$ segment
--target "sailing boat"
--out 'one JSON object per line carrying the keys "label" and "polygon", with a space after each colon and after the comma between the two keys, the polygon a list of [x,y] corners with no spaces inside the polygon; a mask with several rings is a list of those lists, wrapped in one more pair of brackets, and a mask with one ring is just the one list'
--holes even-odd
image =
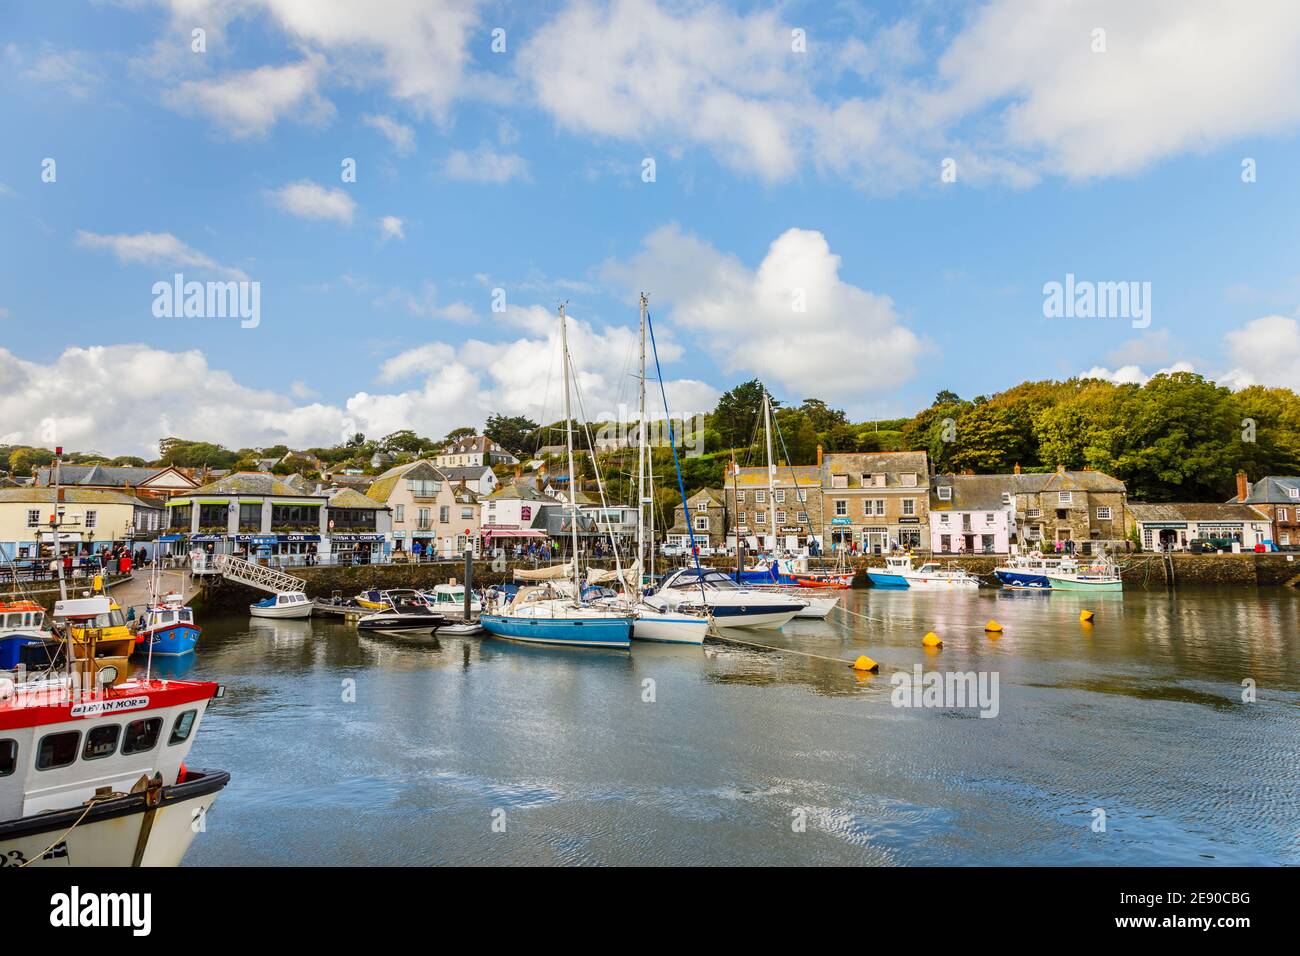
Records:
{"label": "sailing boat", "polygon": [[[768,542],[769,556],[759,559],[755,566],[746,569],[738,575],[740,582],[767,590],[783,590],[780,586],[797,583],[796,574],[808,572],[807,558],[777,558],[777,525],[775,480],[776,466],[772,445],[773,422],[770,396],[764,388],[763,407],[767,464],[767,489],[769,528]],[[795,614],[795,618],[825,619],[838,603],[838,597],[813,596],[806,597],[790,595],[804,606]]]}
{"label": "sailing boat", "polygon": [[[702,645],[709,628],[707,605],[693,611],[687,608],[656,608],[645,602],[641,570],[646,541],[644,514],[648,503],[653,516],[653,500],[647,495],[646,478],[650,462],[646,423],[646,343],[647,297],[643,292],[640,297],[640,363],[639,398],[637,556],[633,566],[636,571],[634,579],[635,599],[632,611],[635,616],[632,637],[638,640]],[[684,496],[682,502],[689,529],[689,511]],[[670,418],[670,413],[665,404],[665,416]],[[692,553],[695,551],[692,531]]]}
{"label": "sailing boat", "polygon": [[522,588],[500,613],[484,613],[480,615],[481,626],[494,636],[531,643],[588,647],[630,648],[633,618],[627,610],[592,605],[583,601],[578,558],[578,511],[573,449],[570,367],[565,311],[562,303],[559,307],[560,332],[564,385],[565,425],[572,555],[572,578],[564,588],[554,584],[543,587]]}

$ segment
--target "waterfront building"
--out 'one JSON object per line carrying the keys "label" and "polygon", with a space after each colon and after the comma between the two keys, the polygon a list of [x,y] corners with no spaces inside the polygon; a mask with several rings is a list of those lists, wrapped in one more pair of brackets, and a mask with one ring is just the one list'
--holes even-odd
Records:
{"label": "waterfront building", "polygon": [[447,445],[440,454],[433,458],[433,463],[440,467],[477,466],[491,467],[500,464],[511,466],[519,464],[518,459],[498,443],[483,435],[477,435],[458,440]]}
{"label": "waterfront building", "polygon": [[1016,536],[1016,510],[1014,493],[1009,475],[939,475],[929,482],[929,548],[936,554],[1006,554]]}
{"label": "waterfront building", "polygon": [[1077,544],[1092,541],[1122,548],[1125,536],[1126,485],[1118,479],[1093,470],[1068,471],[1061,467],[1049,473],[1021,473],[1018,466],[1014,475],[999,476],[1007,481],[1007,490],[1014,494],[1015,506],[1015,535],[1018,543],[1024,547],[1050,549],[1057,542],[1073,541]]}
{"label": "waterfront building", "polygon": [[822,466],[822,492],[827,539],[835,549],[854,548],[869,554],[882,554],[894,548],[917,549],[928,545],[927,527],[930,507],[929,464],[927,452],[921,451],[865,453],[832,453],[823,457],[819,448],[819,459]]}
{"label": "waterfront building", "polygon": [[703,488],[688,498],[685,507],[679,503],[674,510],[674,522],[665,535],[665,543],[672,546],[689,547],[693,530],[696,545],[713,549],[725,548],[730,527],[727,499],[722,489]]}
{"label": "waterfront building", "polygon": [[168,530],[159,540],[171,554],[183,555],[196,547],[213,554],[228,553],[255,559],[277,559],[279,563],[327,559],[329,551],[327,495],[300,489],[273,475],[259,472],[236,472],[184,495],[168,500]]}
{"label": "waterfront building", "polygon": [[[727,511],[735,517],[726,537],[726,548],[735,549],[738,535],[750,552],[800,552],[815,546],[820,549],[824,543],[822,471],[820,465],[792,465],[778,463],[769,489],[768,467],[764,466],[741,467],[728,477],[724,491]],[[777,540],[771,543],[771,520],[774,512],[777,526]]]}
{"label": "waterfront building", "polygon": [[1135,532],[1142,550],[1190,550],[1195,541],[1206,547],[1236,546],[1242,550],[1252,550],[1270,538],[1270,523],[1268,515],[1258,508],[1236,502],[1224,503],[1131,503],[1126,507],[1129,530]]}
{"label": "waterfront building", "polygon": [[[198,487],[199,482],[182,470],[171,466],[132,467],[95,464],[87,465],[62,464],[59,470],[59,484],[63,487],[75,487],[90,490],[114,491],[148,497],[164,499],[188,492]],[[53,466],[43,466],[35,470],[34,485],[38,487],[52,487],[54,483]]]}
{"label": "waterfront building", "polygon": [[[59,542],[66,554],[86,554],[133,538],[138,498],[115,491],[74,487],[61,490]],[[39,556],[38,544],[45,545],[47,558],[51,553],[54,540],[50,522],[55,506],[55,489],[32,486],[0,489],[0,544],[6,556],[15,560],[34,559]]]}
{"label": "waterfront building", "polygon": [[482,501],[482,517],[481,530],[484,550],[488,551],[497,546],[507,546],[519,541],[547,539],[547,524],[542,509],[563,506],[558,498],[539,490],[531,482],[517,481],[502,486]]}
{"label": "waterfront building", "polygon": [[448,479],[446,475],[429,460],[422,459],[390,468],[375,479],[366,492],[367,497],[388,506],[392,511],[391,553],[405,557],[417,554],[451,558],[462,555],[467,546],[478,552],[480,547],[480,502],[478,496]]}
{"label": "waterfront building", "polygon": [[1251,484],[1243,471],[1237,474],[1237,493],[1236,501],[1252,505],[1264,514],[1269,523],[1269,538],[1276,546],[1285,548],[1300,545],[1300,476],[1267,476]]}

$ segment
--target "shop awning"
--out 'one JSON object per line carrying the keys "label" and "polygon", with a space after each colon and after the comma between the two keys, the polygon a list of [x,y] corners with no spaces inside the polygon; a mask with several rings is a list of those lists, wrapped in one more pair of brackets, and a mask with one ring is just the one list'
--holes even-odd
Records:
{"label": "shop awning", "polygon": [[482,529],[481,534],[484,540],[495,537],[524,538],[543,538],[547,537],[546,532],[539,529]]}

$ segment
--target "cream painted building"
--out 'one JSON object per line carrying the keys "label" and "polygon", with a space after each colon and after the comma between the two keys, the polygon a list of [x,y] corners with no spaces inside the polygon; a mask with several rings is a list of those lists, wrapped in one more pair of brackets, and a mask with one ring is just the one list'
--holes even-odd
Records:
{"label": "cream painted building", "polygon": [[[136,501],[132,496],[113,491],[70,488],[63,490],[63,501],[60,505],[60,540],[65,551],[98,551],[100,547],[121,541],[134,533]],[[45,543],[47,555],[53,542],[50,520],[54,510],[55,492],[53,488],[26,487],[0,489],[0,546],[8,558],[36,558],[38,540]]]}
{"label": "cream painted building", "polygon": [[367,491],[367,497],[389,506],[392,516],[391,553],[412,554],[418,542],[420,551],[427,554],[430,548],[436,556],[451,558],[462,555],[468,544],[478,553],[479,547],[480,508],[477,495],[461,489],[460,483],[454,483],[429,461],[421,460],[391,468],[377,477]]}

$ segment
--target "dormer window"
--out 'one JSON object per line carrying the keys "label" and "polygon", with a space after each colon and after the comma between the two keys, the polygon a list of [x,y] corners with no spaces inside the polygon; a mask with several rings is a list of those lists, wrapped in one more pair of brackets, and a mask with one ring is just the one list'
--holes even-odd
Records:
{"label": "dormer window", "polygon": [[908,487],[915,487],[918,483],[918,477],[916,473],[905,473],[900,475],[900,481],[903,486]]}
{"label": "dormer window", "polygon": [[833,474],[831,477],[831,487],[837,489],[848,488],[848,476],[845,474]]}
{"label": "dormer window", "polygon": [[940,501],[951,501],[952,497],[952,487],[947,485],[937,487],[937,495]]}

